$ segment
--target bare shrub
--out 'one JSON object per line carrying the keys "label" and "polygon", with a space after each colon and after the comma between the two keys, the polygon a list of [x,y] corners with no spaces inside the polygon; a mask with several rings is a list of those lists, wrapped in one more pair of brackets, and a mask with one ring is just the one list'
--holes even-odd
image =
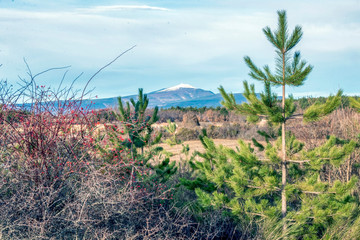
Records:
{"label": "bare shrub", "polygon": [[87,174],[87,166],[91,160],[91,133],[92,123],[88,120],[89,110],[81,105],[82,95],[78,98],[71,88],[62,88],[54,89],[44,86],[39,86],[36,82],[36,78],[39,74],[33,75],[29,69],[29,80],[23,79],[21,87],[16,90],[5,81],[0,82],[1,109],[0,122],[1,126],[0,133],[0,147],[2,156],[0,169],[2,174],[0,176],[2,184],[0,191],[1,202],[0,207],[2,214],[0,218],[1,233],[11,239],[22,238],[47,238],[48,232],[56,231],[57,225],[53,223],[68,201],[73,198],[78,179]]}

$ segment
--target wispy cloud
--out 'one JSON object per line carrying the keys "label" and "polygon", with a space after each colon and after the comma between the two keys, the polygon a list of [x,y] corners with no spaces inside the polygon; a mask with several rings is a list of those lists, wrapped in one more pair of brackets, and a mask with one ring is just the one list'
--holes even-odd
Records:
{"label": "wispy cloud", "polygon": [[170,9],[166,8],[150,6],[146,5],[111,5],[107,6],[98,6],[87,8],[85,8],[79,9],[86,12],[96,13],[113,11],[124,10],[147,10],[166,11],[170,11]]}

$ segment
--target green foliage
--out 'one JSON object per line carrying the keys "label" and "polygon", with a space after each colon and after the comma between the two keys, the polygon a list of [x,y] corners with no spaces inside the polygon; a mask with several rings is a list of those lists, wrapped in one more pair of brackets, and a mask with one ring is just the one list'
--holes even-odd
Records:
{"label": "green foliage", "polygon": [[[133,107],[131,107],[129,102],[126,102],[126,106],[125,108],[122,102],[121,97],[118,98],[118,104],[119,114],[115,112],[114,113],[118,121],[119,121],[123,124],[125,131],[129,136],[128,141],[126,144],[131,146],[131,150],[136,153],[136,148],[143,148],[149,141],[151,137],[151,133],[153,132],[151,125],[158,120],[157,112],[158,114],[158,107],[155,107],[152,116],[145,116],[145,111],[148,105],[148,99],[146,94],[143,94],[143,90],[140,87],[137,101],[131,98],[130,101]],[[162,136],[157,136],[155,141],[160,138]]]}
{"label": "green foliage", "polygon": [[353,209],[349,209],[348,213],[349,217],[347,219],[343,220],[339,220],[334,224],[333,224],[331,228],[326,229],[323,239],[328,240],[345,240],[360,239],[360,222],[359,211],[358,207]]}
{"label": "green foliage", "polygon": [[254,138],[252,138],[253,145],[258,148],[259,151],[262,151],[266,148]]}
{"label": "green foliage", "polygon": [[[295,104],[299,106],[300,109],[304,110],[314,104],[312,103],[324,104],[328,99],[328,97],[314,97],[308,96],[306,97],[302,97],[295,100]],[[356,101],[359,101],[359,97],[353,97],[343,96],[342,95],[341,100],[340,108],[346,108],[351,106],[351,101],[353,101],[349,99],[352,99]]]}
{"label": "green foliage", "polygon": [[264,92],[260,94],[260,100],[256,95],[254,85],[250,85],[244,80],[244,88],[245,90],[243,94],[248,102],[240,105],[236,103],[235,98],[233,94],[227,94],[222,86],[220,86],[219,90],[222,95],[224,100],[220,103],[230,110],[234,110],[238,113],[250,116],[249,120],[253,122],[258,121],[260,117],[268,117],[272,122],[277,123],[283,122],[284,120],[282,116],[281,109],[278,103],[278,99],[277,95],[271,92],[270,84],[269,80],[265,82],[265,87]]}
{"label": "green foliage", "polygon": [[[244,142],[239,139],[239,147],[238,151],[222,146],[216,146],[213,141],[204,135],[201,140],[205,149],[204,153],[199,154],[202,160],[190,163],[196,178],[181,181],[189,190],[194,190],[198,198],[198,202],[203,208],[220,209],[229,213],[234,217],[242,221],[255,221],[260,225],[271,220],[274,225],[279,224],[281,213],[281,168],[279,168],[281,161],[279,154],[280,145],[278,139],[274,144],[268,143],[265,149],[265,155],[268,159],[264,160],[257,157],[252,149]],[[320,160],[323,164],[332,164],[336,166],[345,161],[346,157],[354,151],[355,142],[351,141],[346,143],[338,140],[333,136],[321,146],[310,150],[304,150],[304,145],[288,132],[286,136],[287,141],[286,152],[295,160],[305,156],[310,161],[304,161],[301,169],[297,163],[288,162],[289,173],[286,193],[289,204],[287,217],[283,220],[288,222],[287,237],[298,239],[320,239],[326,231],[339,221],[345,221],[350,220],[349,211],[358,207],[358,200],[352,194],[358,179],[354,177],[348,182],[336,181],[332,183],[319,179],[322,169],[318,168]]]}
{"label": "green foliage", "polygon": [[299,52],[295,52],[291,60],[290,55],[291,51],[302,38],[302,30],[300,26],[296,26],[291,35],[288,35],[287,20],[285,11],[278,11],[278,29],[273,32],[269,27],[265,27],[263,31],[269,42],[275,47],[277,55],[276,62],[276,69],[275,74],[272,73],[267,65],[261,69],[256,66],[248,56],[244,57],[245,62],[250,69],[249,77],[265,82],[269,82],[275,86],[283,85],[298,86],[302,85],[313,68],[311,65],[307,65],[306,61],[302,60]]}
{"label": "green foliage", "polygon": [[267,207],[264,206],[274,207],[274,198],[278,190],[280,182],[279,183],[280,176],[268,165],[264,164],[253,154],[253,150],[244,141],[239,141],[239,151],[232,150],[221,145],[216,147],[214,142],[207,137],[202,137],[201,140],[205,149],[205,153],[198,153],[202,160],[194,162],[191,165],[196,174],[196,178],[192,181],[188,180],[187,186],[192,190],[196,183],[196,192],[200,203],[208,203],[205,207],[211,206],[218,208],[221,206],[225,206],[235,213],[250,217],[248,213],[261,214],[265,214]]}
{"label": "green foliage", "polygon": [[327,142],[321,146],[314,149],[308,152],[304,153],[303,158],[311,160],[310,163],[311,168],[315,169],[320,170],[324,164],[330,164],[335,167],[339,167],[348,156],[354,151],[356,146],[356,142],[352,140],[347,143],[343,143],[342,146],[338,146],[338,139],[332,135]]}
{"label": "green foliage", "polygon": [[339,90],[337,94],[334,96],[329,96],[325,103],[322,104],[318,102],[311,106],[307,109],[306,110],[303,117],[305,122],[316,121],[334,111],[341,103],[342,90]]}
{"label": "green foliage", "polygon": [[171,134],[175,134],[176,130],[176,124],[171,122],[170,120],[167,120],[168,125],[166,127],[165,125],[165,130]]}
{"label": "green foliage", "polygon": [[[271,86],[282,86],[285,92],[285,85],[292,86],[298,86],[303,85],[313,67],[302,60],[299,52],[295,52],[291,58],[290,55],[291,51],[302,38],[302,29],[297,25],[290,36],[288,33],[286,15],[286,11],[278,11],[278,29],[273,32],[269,27],[264,28],[263,31],[267,39],[275,48],[277,55],[275,60],[276,64],[275,74],[271,72],[269,66],[265,65],[262,69],[256,66],[248,56],[244,57],[245,62],[250,70],[249,77],[264,82],[264,90],[259,99],[255,91],[254,85],[250,85],[244,80],[244,95],[248,102],[240,105],[236,103],[235,99],[233,94],[227,94],[224,88],[220,86],[219,90],[224,99],[221,103],[226,108],[248,116],[248,120],[252,122],[256,122],[262,118],[266,118],[271,122],[276,124],[283,123],[290,119],[296,110],[296,106],[295,101],[291,95],[286,100],[284,95],[284,106],[280,105],[277,95],[272,93]],[[336,96],[330,96],[324,104],[317,103],[307,109],[304,115],[304,121],[306,122],[318,120],[335,110],[341,103],[341,99],[342,91],[340,90]]]}
{"label": "green foliage", "polygon": [[269,143],[270,140],[275,140],[277,136],[277,134],[273,131],[266,131],[258,130],[257,132],[260,136],[264,137],[266,142]]}
{"label": "green foliage", "polygon": [[150,168],[154,171],[155,171],[155,174],[151,175],[149,179],[150,181],[155,182],[164,183],[168,181],[177,171],[177,167],[175,166],[176,162],[174,161],[170,163],[170,159],[168,158],[165,159],[165,160],[158,164],[154,166],[153,165],[149,165]]}
{"label": "green foliage", "polygon": [[357,109],[355,110],[360,111],[360,100],[358,99],[356,99],[352,97],[349,98],[350,105],[351,107]]}
{"label": "green foliage", "polygon": [[[324,165],[330,165],[337,168],[355,149],[356,145],[354,141],[341,141],[332,136],[323,146],[308,150],[304,150],[304,144],[297,140],[294,135],[286,131],[286,122],[292,118],[296,110],[295,101],[291,95],[285,99],[285,86],[302,86],[313,67],[300,58],[300,52],[295,52],[291,57],[291,51],[301,39],[302,35],[301,27],[296,26],[292,33],[288,31],[285,11],[278,11],[278,28],[273,32],[268,26],[262,30],[269,42],[274,46],[277,55],[274,74],[266,64],[263,68],[258,68],[247,55],[244,59],[250,70],[249,77],[264,82],[264,91],[258,96],[255,92],[255,87],[244,81],[244,95],[248,102],[240,105],[236,103],[234,95],[227,93],[221,85],[219,90],[224,100],[220,103],[228,109],[247,116],[249,121],[256,122],[263,118],[267,119],[270,126],[282,125],[281,134],[274,134],[274,128],[269,132],[259,132],[266,139],[266,147],[253,138],[253,144],[260,151],[264,151],[265,159],[259,159],[255,154],[252,148],[239,140],[239,147],[237,151],[216,145],[205,136],[202,140],[206,153],[199,154],[204,160],[192,164],[194,170],[203,182],[207,181],[216,187],[215,191],[202,190],[200,185],[196,190],[199,202],[204,207],[220,208],[227,209],[235,217],[244,221],[254,220],[260,223],[270,222],[274,225],[283,224],[282,235],[278,238],[309,239],[321,239],[328,228],[338,221],[345,221],[349,218],[346,212],[358,207],[358,200],[351,194],[358,179],[353,178],[348,182],[337,181],[333,182],[322,180],[320,176]],[[334,111],[341,103],[341,89],[336,96],[330,96],[325,103],[315,103],[306,110],[303,117],[305,122],[317,120]],[[272,93],[271,86],[282,86],[283,93],[281,104],[276,94]],[[279,136],[275,143],[268,140]]]}
{"label": "green foliage", "polygon": [[[286,156],[287,154],[288,158],[292,158],[295,154],[299,153],[303,148],[304,147],[304,143],[301,142],[296,139],[295,135],[290,132],[286,132]],[[275,144],[276,144],[277,149],[280,150],[281,148],[281,140],[282,139],[278,138]]]}
{"label": "green foliage", "polygon": [[[152,116],[145,116],[145,112],[149,101],[146,94],[143,94],[143,90],[139,88],[138,100],[130,99],[132,106],[127,101],[125,108],[120,97],[118,98],[119,104],[119,113],[113,112],[120,124],[120,128],[116,125],[106,125],[107,140],[108,144],[104,146],[101,143],[104,137],[99,137],[98,142],[97,149],[101,152],[104,159],[107,163],[118,165],[123,178],[124,177],[132,177],[134,172],[140,176],[143,174],[145,168],[151,168],[154,174],[150,175],[148,181],[155,180],[159,182],[164,182],[170,178],[177,170],[175,163],[169,163],[169,159],[167,158],[156,165],[148,163],[155,156],[163,152],[163,148],[154,146],[161,141],[162,134],[154,135],[152,126],[158,119],[157,114],[158,110],[157,106],[154,110]],[[144,147],[148,147],[148,151],[144,151]],[[141,152],[137,151],[141,148]],[[127,172],[123,170],[127,168]]]}
{"label": "green foliage", "polygon": [[168,125],[164,127],[167,132],[172,136],[164,141],[171,146],[177,145],[182,143],[182,141],[178,139],[177,140],[176,131],[176,124],[171,122],[170,120],[167,120]]}

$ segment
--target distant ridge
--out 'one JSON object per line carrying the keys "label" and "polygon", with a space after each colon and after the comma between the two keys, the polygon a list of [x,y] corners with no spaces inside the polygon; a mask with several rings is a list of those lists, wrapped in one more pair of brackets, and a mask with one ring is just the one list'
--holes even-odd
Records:
{"label": "distant ridge", "polygon": [[[189,100],[185,100],[177,103],[170,103],[160,107],[165,108],[167,108],[179,106],[180,107],[198,107],[196,108],[205,107],[215,107],[222,106],[220,102],[224,99],[223,98],[220,93],[216,94],[212,95],[214,96],[203,97]],[[234,96],[237,103],[241,103],[246,101],[246,98],[240,93],[235,93]]]}
{"label": "distant ridge", "polygon": [[[192,85],[182,83],[182,84],[148,93],[147,94],[149,101],[149,107],[152,108],[156,106],[160,108],[167,108],[179,106],[180,107],[214,107],[221,106],[220,102],[224,98],[222,98],[221,94],[215,94],[211,91],[193,87]],[[117,96],[112,98],[96,99],[92,100],[94,109],[101,109],[115,107],[117,104]],[[237,102],[240,103],[246,101],[245,97],[239,93],[235,93],[234,95]],[[137,95],[130,95],[130,96],[121,97],[124,102],[137,97]],[[91,100],[86,100],[83,104],[89,104]]]}

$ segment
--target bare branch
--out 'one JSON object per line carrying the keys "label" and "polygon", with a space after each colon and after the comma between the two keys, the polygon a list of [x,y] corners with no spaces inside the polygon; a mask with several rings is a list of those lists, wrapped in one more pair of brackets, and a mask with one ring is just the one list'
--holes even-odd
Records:
{"label": "bare branch", "polygon": [[336,194],[336,192],[322,192],[308,191],[302,191],[303,193],[312,194],[318,195],[323,194]]}
{"label": "bare branch", "polygon": [[115,58],[111,61],[98,70],[97,72],[93,74],[87,82],[84,88],[83,87],[83,91],[81,95],[80,104],[80,106],[85,92],[87,88],[87,87],[93,78],[97,75],[104,69],[111,65],[113,63],[119,58],[137,46],[135,45],[133,46],[120,54]]}

